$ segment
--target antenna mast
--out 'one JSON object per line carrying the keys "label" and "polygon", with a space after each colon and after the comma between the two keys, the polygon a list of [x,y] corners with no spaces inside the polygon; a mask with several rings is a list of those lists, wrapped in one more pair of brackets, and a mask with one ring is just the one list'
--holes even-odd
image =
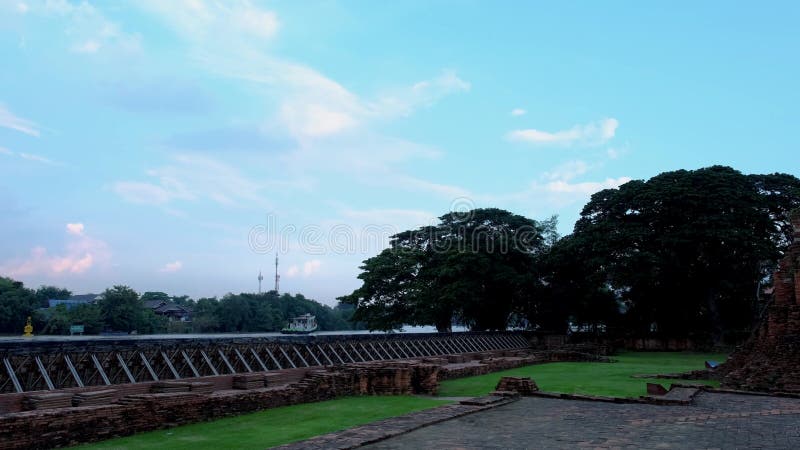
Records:
{"label": "antenna mast", "polygon": [[280,276],[278,273],[278,256],[276,253],[275,264],[275,291],[277,295],[279,292],[279,286]]}
{"label": "antenna mast", "polygon": [[258,293],[260,294],[262,293],[262,289],[261,284],[262,286],[262,280],[264,279],[260,269],[258,277]]}

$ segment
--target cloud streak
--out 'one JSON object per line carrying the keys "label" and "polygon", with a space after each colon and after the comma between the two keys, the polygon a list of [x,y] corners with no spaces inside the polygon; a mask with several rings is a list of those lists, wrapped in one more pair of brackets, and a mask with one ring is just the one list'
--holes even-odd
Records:
{"label": "cloud streak", "polygon": [[12,157],[18,157],[25,160],[48,165],[59,166],[63,164],[46,157],[39,155],[28,153],[21,152],[17,153],[10,150],[6,148],[0,147],[0,155],[4,155]]}
{"label": "cloud streak", "polygon": [[548,145],[555,146],[591,146],[602,145],[614,137],[619,124],[618,120],[611,118],[607,118],[599,121],[581,125],[576,125],[569,129],[560,131],[552,132],[543,131],[536,129],[521,129],[512,131],[507,134],[507,140],[514,142],[522,142],[542,146]]}
{"label": "cloud streak", "polygon": [[32,121],[15,115],[2,104],[0,104],[0,127],[11,129],[35,137],[39,137],[40,135],[39,125]]}
{"label": "cloud streak", "polygon": [[179,154],[172,158],[172,164],[148,171],[147,174],[156,180],[151,182],[129,181],[120,181],[113,184],[112,190],[128,202],[164,206],[177,201],[210,201],[219,205],[240,206],[246,203],[252,206],[267,206],[262,193],[266,189],[277,185],[275,181],[265,182],[250,178],[237,168],[207,156],[187,154]]}

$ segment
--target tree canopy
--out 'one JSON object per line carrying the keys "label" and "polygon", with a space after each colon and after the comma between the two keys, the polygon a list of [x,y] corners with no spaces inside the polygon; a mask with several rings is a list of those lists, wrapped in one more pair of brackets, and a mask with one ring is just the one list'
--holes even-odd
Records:
{"label": "tree canopy", "polygon": [[[552,253],[548,272],[554,296],[564,296],[570,304],[569,314],[579,322],[624,320],[619,325],[638,335],[655,332],[668,336],[708,335],[715,342],[722,343],[724,331],[747,331],[753,321],[757,286],[769,273],[770,263],[776,260],[786,240],[789,211],[800,201],[800,180],[789,175],[744,175],[728,167],[715,166],[691,171],[682,170],[663,173],[646,181],[631,181],[616,189],[606,189],[595,194],[584,208],[572,234],[557,244]],[[614,298],[618,303],[618,311],[612,308]]]}
{"label": "tree canopy", "polygon": [[354,319],[365,322],[369,328],[388,330],[408,325],[435,325],[439,331],[449,330],[454,320],[477,330],[504,328],[522,318],[530,329],[552,332],[617,330],[640,336],[654,334],[673,337],[702,336],[720,344],[727,334],[746,333],[755,317],[758,287],[767,279],[776,260],[791,238],[789,212],[800,205],[800,180],[788,174],[746,175],[728,167],[715,166],[701,169],[665,172],[646,181],[638,180],[594,194],[583,209],[572,234],[558,238],[554,219],[540,222],[497,209],[479,209],[464,214],[452,213],[440,217],[440,224],[394,235],[389,248],[364,262],[360,276],[362,286],[339,300],[355,308]]}
{"label": "tree canopy", "polygon": [[389,248],[364,262],[360,278],[364,284],[351,294],[340,298],[343,303],[355,306],[354,320],[365,322],[370,329],[396,330],[404,325],[433,325],[440,331],[449,331],[454,320],[478,330],[505,329],[516,313],[521,311],[538,282],[534,259],[546,249],[545,235],[555,234],[555,220],[541,223],[500,209],[488,208],[459,213],[449,213],[440,217],[440,224],[407,231],[393,236]]}

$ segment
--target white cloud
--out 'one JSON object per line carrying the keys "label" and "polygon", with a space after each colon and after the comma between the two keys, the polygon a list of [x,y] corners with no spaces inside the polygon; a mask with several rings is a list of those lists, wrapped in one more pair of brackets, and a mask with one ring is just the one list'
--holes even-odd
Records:
{"label": "white cloud", "polygon": [[311,276],[319,271],[322,264],[321,260],[316,259],[305,262],[303,265],[303,275],[307,277]]}
{"label": "white cloud", "polygon": [[433,182],[411,176],[398,174],[388,174],[380,179],[381,183],[393,187],[397,187],[409,191],[427,192],[443,198],[452,199],[463,197],[470,197],[472,194],[466,189],[457,186]]}
{"label": "white cloud", "polygon": [[608,158],[613,160],[621,157],[625,155],[630,152],[630,147],[628,143],[625,143],[624,145],[616,147],[611,147],[607,149],[606,153]]}
{"label": "white cloud", "polygon": [[136,4],[155,14],[164,20],[185,39],[195,42],[203,42],[207,40],[215,40],[226,43],[240,39],[267,39],[273,37],[277,32],[280,26],[279,20],[274,12],[261,9],[248,0],[235,0],[224,2],[208,2],[201,0],[178,0],[165,2],[160,0],[144,0]]}
{"label": "white cloud", "polygon": [[454,71],[446,70],[434,78],[418,82],[406,87],[378,95],[375,99],[361,98],[334,80],[303,64],[273,56],[264,51],[263,41],[277,33],[279,22],[274,12],[258,8],[249,1],[223,2],[206,2],[199,0],[169,1],[151,0],[140,4],[148,11],[158,16],[189,44],[194,59],[210,72],[270,87],[267,94],[278,106],[275,119],[298,139],[317,139],[354,130],[369,121],[407,115],[417,108],[429,106],[446,95],[470,90],[470,84],[458,77]]}
{"label": "white cloud", "polygon": [[342,110],[337,110],[325,105],[301,102],[285,102],[280,111],[280,119],[295,135],[309,137],[319,137],[334,134],[353,128],[359,124],[359,120],[349,112]]}
{"label": "white cloud", "polygon": [[317,259],[315,259],[304,262],[301,267],[296,264],[291,265],[287,269],[284,275],[288,278],[294,278],[300,275],[302,275],[305,279],[313,275],[319,271],[322,265],[321,261]]}
{"label": "white cloud", "polygon": [[545,190],[554,193],[577,194],[585,196],[591,195],[604,189],[611,189],[616,188],[632,180],[630,177],[620,177],[618,178],[608,178],[603,181],[595,182],[586,182],[572,183],[563,180],[553,181],[545,184]]}
{"label": "white cloud", "polygon": [[583,160],[574,160],[563,164],[549,171],[544,173],[544,178],[551,180],[555,180],[568,181],[586,173],[590,170],[591,166]]}
{"label": "white cloud", "polygon": [[84,229],[84,227],[83,223],[70,223],[66,224],[66,229],[69,234],[76,235],[78,236],[83,235]]}
{"label": "white cloud", "polygon": [[[40,275],[59,276],[67,274],[81,274],[98,265],[107,265],[111,256],[106,243],[88,236],[84,233],[82,224],[67,224],[68,240],[64,252],[59,255],[51,255],[46,248],[39,246],[33,248],[27,258],[20,260],[12,260],[0,265],[0,273],[7,274],[12,277],[31,275]],[[73,232],[80,227],[80,233]]]}
{"label": "white cloud", "polygon": [[473,197],[480,202],[505,207],[518,207],[524,209],[534,208],[541,214],[551,214],[554,210],[577,204],[585,203],[592,194],[604,189],[616,188],[632,179],[626,176],[616,177],[607,177],[601,180],[578,180],[600,167],[602,164],[591,164],[581,160],[574,160],[562,164],[542,173],[537,179],[530,182],[527,187],[518,191],[503,194],[477,195]]}
{"label": "white cloud", "polygon": [[507,135],[507,138],[512,141],[523,142],[540,145],[555,145],[566,146],[579,145],[590,146],[603,144],[614,137],[619,123],[615,118],[608,118],[599,121],[581,125],[576,125],[570,129],[554,132],[548,132],[535,129],[528,129],[514,130]]}
{"label": "white cloud", "polygon": [[521,116],[526,114],[528,112],[524,109],[520,108],[516,108],[511,111],[511,115],[516,117]]}
{"label": "white cloud", "polygon": [[164,273],[172,273],[181,270],[183,265],[181,261],[173,261],[175,262],[170,262],[164,265],[159,271],[159,272]]}
{"label": "white cloud", "polygon": [[153,182],[121,181],[113,184],[112,190],[128,202],[163,206],[179,200],[188,201],[211,201],[218,204],[233,206],[242,206],[246,204],[259,207],[268,206],[264,198],[263,192],[270,187],[287,186],[279,181],[262,181],[251,178],[235,167],[212,158],[200,155],[180,154],[172,156],[173,164],[147,171],[148,176],[157,179]]}
{"label": "white cloud", "polygon": [[437,215],[427,211],[403,209],[383,209],[377,208],[364,210],[346,209],[341,210],[340,214],[346,219],[351,222],[356,222],[360,225],[376,225],[380,226],[385,225],[390,225],[397,228],[398,232],[404,230],[432,224],[438,222]]}
{"label": "white cloud", "polygon": [[[369,127],[374,123],[408,115],[420,108],[429,107],[446,96],[471,90],[470,83],[461,78],[452,70],[443,70],[433,77],[392,89],[379,89],[375,95],[359,96],[335,80],[306,65],[271,54],[265,44],[281,27],[274,12],[259,7],[248,1],[222,2],[191,0],[168,2],[149,0],[136,3],[161,20],[185,42],[190,60],[200,68],[215,75],[248,82],[243,84],[256,96],[263,98],[272,109],[265,112],[264,129],[293,137],[298,146],[287,154],[279,156],[283,170],[298,178],[317,173],[341,172],[358,181],[452,196],[464,191],[401,174],[400,164],[414,159],[435,157],[440,153],[419,145],[373,132]],[[117,185],[116,190],[127,197],[141,200],[143,190],[164,204],[170,197],[170,190],[158,183],[144,185]],[[242,25],[243,14],[252,17],[256,26]],[[196,191],[187,180],[181,179],[193,195]],[[227,195],[214,197],[221,202],[236,196]],[[395,178],[397,183],[386,181]]]}
{"label": "white cloud", "polygon": [[431,106],[444,97],[448,95],[467,92],[471,89],[471,84],[460,78],[453,70],[444,70],[437,76],[430,79],[417,82],[409,88],[398,89],[392,92],[381,95],[376,101],[365,101],[364,109],[373,117],[383,118],[409,115],[418,108]]}
{"label": "white cloud", "polygon": [[72,51],[78,53],[86,53],[88,54],[95,53],[101,48],[101,44],[95,40],[89,39],[82,43],[73,45],[71,48]]}
{"label": "white cloud", "polygon": [[19,153],[19,157],[27,160],[41,163],[49,165],[59,165],[59,163],[48,158],[44,157],[40,155],[25,153]]}
{"label": "white cloud", "polygon": [[34,122],[27,119],[21,118],[15,115],[2,104],[0,104],[0,127],[8,128],[17,131],[33,136],[38,137],[40,136],[39,126]]}
{"label": "white cloud", "polygon": [[139,182],[118,182],[113,185],[113,190],[124,199],[132,203],[159,205],[164,205],[177,198],[186,198],[181,196],[176,192],[162,186],[149,183]]}
{"label": "white cloud", "polygon": [[19,13],[24,14],[29,10],[29,8],[27,4],[23,2],[18,2],[16,6],[16,9]]}
{"label": "white cloud", "polygon": [[21,152],[20,153],[16,153],[6,148],[0,147],[0,154],[14,157],[18,157],[25,160],[44,164],[49,165],[61,165],[63,164],[43,156],[39,155]]}
{"label": "white cloud", "polygon": [[36,14],[45,17],[55,18],[62,21],[55,25],[62,27],[68,49],[73,52],[90,55],[106,50],[115,54],[137,52],[141,50],[141,37],[137,34],[124,32],[118,24],[107,17],[88,1],[73,2],[65,0],[48,0],[41,2],[35,2],[24,4],[20,3],[16,9],[21,13]]}

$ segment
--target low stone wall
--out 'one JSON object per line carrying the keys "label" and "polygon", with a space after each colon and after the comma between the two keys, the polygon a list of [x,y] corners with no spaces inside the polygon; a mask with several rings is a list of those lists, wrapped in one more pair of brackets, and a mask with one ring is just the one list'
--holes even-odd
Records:
{"label": "low stone wall", "polygon": [[531,365],[553,362],[609,362],[608,357],[586,353],[556,350],[557,351],[507,351],[491,356],[462,363],[449,364],[442,367],[440,371],[439,380],[443,380],[481,375],[489,373]]}
{"label": "low stone wall", "polygon": [[[448,358],[428,358],[351,364],[306,371],[303,379],[283,386],[266,387],[248,390],[232,390],[232,377],[213,377],[197,379],[204,381],[214,378],[215,385],[224,388],[210,394],[187,392],[165,393],[143,393],[142,385],[131,385],[130,391],[115,385],[118,400],[112,405],[63,408],[18,412],[0,415],[0,447],[11,449],[60,447],[210,420],[288,405],[321,401],[343,396],[372,395],[435,394],[441,379],[482,374],[525,365],[556,361],[577,361],[602,360],[595,356],[571,352],[500,352],[472,354],[475,359],[467,362],[465,355],[452,355]],[[264,378],[279,376],[279,372],[265,372]]]}

